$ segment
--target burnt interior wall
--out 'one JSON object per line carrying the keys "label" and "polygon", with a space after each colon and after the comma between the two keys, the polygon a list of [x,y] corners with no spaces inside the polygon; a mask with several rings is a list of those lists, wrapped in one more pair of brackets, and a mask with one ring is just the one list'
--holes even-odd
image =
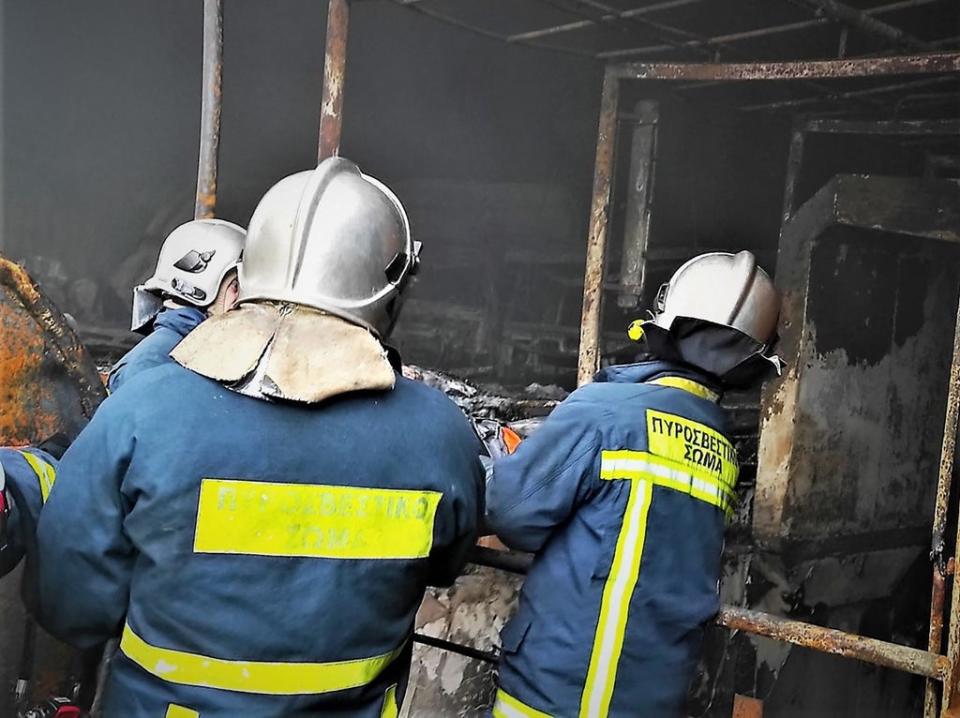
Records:
{"label": "burnt interior wall", "polygon": [[[584,252],[600,84],[600,66],[587,60],[499,43],[450,28],[387,3],[356,3],[351,15],[342,153],[397,188],[410,211],[414,231],[425,244],[423,271],[396,339],[411,361],[451,369],[479,367],[507,382],[572,381],[575,366]],[[201,18],[198,3],[182,0],[167,3],[40,0],[3,4],[4,214],[0,250],[27,263],[59,303],[84,323],[122,330],[127,323],[130,286],[148,272],[164,233],[191,216],[199,116]],[[277,179],[314,162],[325,22],[325,3],[293,0],[280,4],[233,0],[225,8],[224,104],[218,215],[246,223],[259,196]],[[754,247],[772,264],[782,183],[786,128],[759,115],[739,115],[716,102],[698,103],[667,85],[624,84],[624,112],[641,96],[662,98],[661,156],[651,241],[653,247]],[[607,329],[619,338],[630,316],[609,305]],[[650,285],[656,285],[679,261],[675,256],[652,267]],[[611,234],[610,275],[616,277],[621,229]],[[622,215],[622,184],[618,184],[613,217]],[[619,168],[627,166],[621,141]]]}

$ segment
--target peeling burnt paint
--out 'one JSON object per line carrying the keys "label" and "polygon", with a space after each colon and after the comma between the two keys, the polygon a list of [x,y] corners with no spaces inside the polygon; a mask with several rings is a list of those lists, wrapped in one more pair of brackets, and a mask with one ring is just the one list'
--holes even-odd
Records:
{"label": "peeling burnt paint", "polygon": [[[938,453],[957,288],[953,279],[960,261],[960,247],[951,242],[916,241],[958,234],[960,216],[940,210],[957,191],[952,183],[880,177],[836,176],[784,224],[776,277],[784,292],[780,351],[788,366],[787,374],[766,387],[763,398],[758,477],[754,505],[754,532],[761,545],[774,548],[829,535],[884,541],[883,532],[904,532],[930,525],[936,470],[933,457]],[[878,225],[878,216],[886,230],[865,229]]]}

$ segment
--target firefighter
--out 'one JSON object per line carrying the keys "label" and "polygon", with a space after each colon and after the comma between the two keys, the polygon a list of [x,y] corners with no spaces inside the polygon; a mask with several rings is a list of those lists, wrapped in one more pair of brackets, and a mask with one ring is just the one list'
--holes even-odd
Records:
{"label": "firefighter", "polygon": [[219,219],[204,219],[187,222],[173,230],[163,243],[154,274],[143,284],[135,288],[131,330],[147,336],[114,365],[108,377],[107,388],[112,393],[139,371],[169,362],[169,352],[194,328],[206,318],[228,311],[236,304],[238,293],[237,267],[241,259],[246,232],[241,226]]}
{"label": "firefighter", "polygon": [[483,480],[479,443],[460,410],[439,391],[402,377],[383,348],[418,260],[405,212],[392,191],[345,159],[334,158],[278,182],[261,200],[252,218],[240,275],[240,306],[205,321],[177,346],[171,364],[140,374],[105,402],[65,455],[38,527],[42,626],[79,648],[121,635],[104,698],[107,718],[214,716],[396,716],[408,679],[414,618],[426,584],[449,585],[460,572],[483,515]]}
{"label": "firefighter", "polygon": [[643,361],[603,368],[592,383],[573,392],[513,455],[496,462],[487,493],[488,525],[509,547],[537,554],[520,596],[518,612],[502,631],[502,655],[494,717],[554,716],[666,718],[685,715],[687,689],[698,660],[703,625],[717,613],[724,521],[733,508],[739,467],[719,400],[724,389],[751,385],[780,367],[772,352],[780,301],[774,285],[749,252],[704,254],[685,263],[660,290],[653,320],[631,324],[631,337],[643,343]]}

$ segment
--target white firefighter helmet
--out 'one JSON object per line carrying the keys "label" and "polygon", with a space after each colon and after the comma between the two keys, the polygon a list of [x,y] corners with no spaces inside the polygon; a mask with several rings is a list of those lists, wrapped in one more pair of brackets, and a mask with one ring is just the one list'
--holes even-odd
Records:
{"label": "white firefighter helmet", "polygon": [[246,231],[236,224],[221,219],[200,219],[182,224],[169,234],[162,245],[154,275],[135,288],[131,330],[142,331],[161,309],[164,299],[170,298],[202,308],[209,306],[217,297],[222,281],[229,271],[238,267],[243,253]]}
{"label": "white firefighter helmet", "polygon": [[262,198],[251,219],[244,263],[240,269],[240,301],[265,300],[294,303],[329,313],[372,331],[379,338],[387,337],[399,310],[400,296],[418,265],[419,243],[412,242],[407,215],[395,194],[379,181],[362,173],[354,162],[336,157],[323,160],[316,169],[291,175],[279,181]]}
{"label": "white firefighter helmet", "polygon": [[652,322],[668,331],[677,317],[697,319],[732,328],[748,336],[761,345],[769,345],[775,338],[780,306],[779,294],[769,276],[757,264],[755,256],[747,250],[735,254],[719,252],[706,253],[693,258],[681,266],[667,283],[661,286],[656,299],[656,313]]}

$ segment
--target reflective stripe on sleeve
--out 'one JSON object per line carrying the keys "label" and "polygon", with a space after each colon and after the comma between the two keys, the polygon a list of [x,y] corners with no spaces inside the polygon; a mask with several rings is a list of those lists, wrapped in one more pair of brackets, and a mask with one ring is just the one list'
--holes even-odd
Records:
{"label": "reflective stripe on sleeve", "polygon": [[397,718],[399,713],[399,708],[396,697],[397,684],[392,684],[387,690],[384,697],[384,701],[381,712],[381,718]]}
{"label": "reflective stripe on sleeve", "polygon": [[200,714],[197,711],[174,704],[169,704],[164,718],[199,718]]}
{"label": "reflective stripe on sleeve", "polygon": [[495,701],[492,711],[494,718],[553,718],[550,714],[535,709],[527,705],[498,688]]}
{"label": "reflective stripe on sleeve", "polygon": [[28,451],[19,451],[30,466],[36,475],[39,483],[42,501],[45,504],[56,479],[56,470],[50,464]]}
{"label": "reflective stripe on sleeve", "polygon": [[194,552],[267,556],[342,559],[408,559],[428,557],[432,547],[435,515],[442,496],[441,492],[411,490],[205,478],[201,481],[194,546]]}
{"label": "reflective stripe on sleeve", "polygon": [[653,483],[648,480],[630,480],[630,491],[610,571],[604,586],[599,618],[580,707],[580,718],[603,718],[608,715],[625,634],[630,602],[640,571],[650,504],[652,500]]}
{"label": "reflective stripe on sleeve", "polygon": [[262,662],[222,659],[150,645],[134,632],[129,625],[125,625],[119,649],[131,660],[152,675],[170,683],[269,695],[319,694],[359,687],[371,682],[399,655],[404,646],[387,653],[369,658],[322,663]]}
{"label": "reflective stripe on sleeve", "polygon": [[709,389],[705,386],[697,382],[684,378],[672,376],[668,376],[655,379],[646,383],[680,389],[694,395],[712,402],[718,402],[720,398],[719,394]]}

